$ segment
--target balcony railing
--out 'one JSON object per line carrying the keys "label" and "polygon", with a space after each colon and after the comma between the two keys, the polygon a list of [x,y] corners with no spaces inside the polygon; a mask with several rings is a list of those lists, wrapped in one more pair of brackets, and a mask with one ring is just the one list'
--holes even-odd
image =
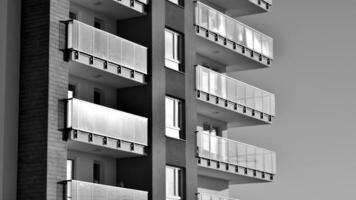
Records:
{"label": "balcony railing", "polygon": [[198,200],[238,200],[240,199],[233,198],[217,195],[206,193],[199,192],[198,196]]}
{"label": "balcony railing", "polygon": [[240,22],[235,19],[228,16],[200,2],[197,2],[195,14],[196,18],[196,25],[203,28],[239,45],[243,46],[268,58],[273,59],[273,39],[270,37]]}
{"label": "balcony railing", "polygon": [[214,71],[207,68],[200,66],[196,66],[196,89],[202,92],[204,92],[238,104],[273,116],[275,115],[275,98],[274,94],[265,91],[257,88],[250,85]]}
{"label": "balcony railing", "polygon": [[67,48],[77,51],[114,64],[120,66],[145,74],[147,74],[147,48],[140,45],[117,36],[83,23],[75,20],[69,22],[68,28],[67,43]]}
{"label": "balcony railing", "polygon": [[124,188],[120,187],[109,186],[105,185],[73,180],[70,181],[66,181],[65,188],[66,192],[65,193],[65,200],[114,200],[112,199],[119,200],[148,200],[148,192],[144,191],[129,189]]}
{"label": "balcony railing", "polygon": [[119,140],[121,140],[138,144],[145,146],[147,146],[147,139],[148,119],[144,117],[139,116],[124,112],[106,107],[91,103],[76,99],[69,99],[67,105],[67,128],[70,129],[99,135]]}
{"label": "balcony railing", "polygon": [[238,166],[272,174],[276,174],[276,153],[262,148],[257,147],[239,142],[225,138],[212,135],[207,131],[198,131],[197,136],[198,156],[204,158],[221,162],[232,164]]}

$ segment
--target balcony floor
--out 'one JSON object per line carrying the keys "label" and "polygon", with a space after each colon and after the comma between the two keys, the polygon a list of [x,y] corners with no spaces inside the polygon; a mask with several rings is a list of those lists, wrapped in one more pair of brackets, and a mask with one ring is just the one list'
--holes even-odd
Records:
{"label": "balcony floor", "polygon": [[252,0],[252,2],[248,0],[206,0],[209,2],[218,6],[227,11],[226,14],[230,16],[235,17],[249,15],[261,13],[268,12],[271,6],[272,5],[268,5],[265,1],[261,0],[259,6],[258,4],[258,0]]}
{"label": "balcony floor", "polygon": [[[263,173],[259,171],[254,170],[247,168],[224,163],[217,164],[218,162],[201,158],[199,163],[198,161],[198,174],[204,176],[220,179],[227,180],[232,184],[250,183],[269,182],[273,181],[273,175],[268,173]],[[228,165],[230,166],[227,170],[226,166]],[[236,169],[237,166],[237,171]]]}
{"label": "balcony floor", "polygon": [[[210,95],[209,100],[207,100],[207,94],[200,92],[200,98],[197,94],[197,112],[202,115],[215,119],[222,121],[228,122],[230,127],[250,126],[255,125],[269,124],[271,123],[269,115],[256,111],[251,110],[253,109],[246,108],[245,114],[242,106],[238,105],[235,111],[233,103],[228,103],[228,106],[225,106],[225,102],[221,98],[217,104],[216,101],[216,97]],[[261,114],[263,115],[263,119],[261,119]]]}
{"label": "balcony floor", "polygon": [[259,57],[259,53],[253,52],[253,56],[251,58],[251,50],[247,49],[247,48],[243,51],[241,46],[237,45],[235,50],[233,49],[233,45],[229,43],[224,44],[224,39],[220,37],[216,41],[214,34],[210,33],[207,37],[206,30],[201,27],[198,33],[196,26],[196,49],[197,53],[205,57],[209,58],[227,66],[227,71],[231,72],[236,71],[255,69],[266,68],[270,66],[268,63],[267,58],[262,56],[261,61]]}
{"label": "balcony floor", "polygon": [[116,158],[120,158],[137,157],[146,155],[145,151],[145,147],[142,145],[129,142],[121,141],[119,148],[117,142],[118,140],[110,138],[107,139],[107,143],[103,145],[103,138],[104,137],[92,134],[92,141],[89,142],[89,135],[90,134],[78,131],[76,137],[74,136],[74,132],[70,130],[69,135],[67,142],[68,149],[73,150],[95,154],[105,156]]}
{"label": "balcony floor", "polygon": [[[100,60],[95,59],[92,65],[89,64],[89,57],[85,55],[79,54],[78,60],[74,59],[72,54],[70,60],[69,65],[69,72],[70,74],[81,78],[100,83],[105,85],[114,87],[119,88],[131,87],[140,85],[145,84],[145,75],[133,71],[126,68],[121,67],[121,74],[117,73],[117,66],[111,65],[109,63],[107,69],[104,69],[103,61],[98,61]],[[132,71],[134,73],[134,77],[131,76]]]}

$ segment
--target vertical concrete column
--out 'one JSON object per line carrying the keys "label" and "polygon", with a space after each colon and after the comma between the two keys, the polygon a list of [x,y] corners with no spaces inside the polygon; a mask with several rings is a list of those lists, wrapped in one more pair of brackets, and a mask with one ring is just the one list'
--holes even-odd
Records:
{"label": "vertical concrete column", "polygon": [[121,89],[118,90],[118,108],[125,111],[147,117],[149,118],[148,141],[148,147],[147,156],[139,158],[134,158],[118,159],[117,164],[117,182],[124,182],[125,187],[131,187],[137,189],[149,191],[149,200],[162,200],[166,199],[165,186],[165,168],[166,160],[165,137],[165,86],[164,47],[165,9],[165,0],[150,0],[149,3],[146,16],[123,20],[118,21],[118,35],[122,37],[145,46],[148,48],[148,76],[147,85]]}
{"label": "vertical concrete column", "polygon": [[196,147],[196,136],[195,132],[197,123],[196,107],[195,88],[195,69],[196,55],[194,43],[195,43],[194,18],[194,13],[195,7],[194,1],[185,0],[184,16],[185,36],[185,44],[184,42],[185,50],[185,67],[186,71],[185,76],[185,88],[186,110],[186,190],[187,200],[196,200],[197,185],[197,181],[198,177],[197,172]]}
{"label": "vertical concrete column", "polygon": [[0,71],[0,199],[16,199],[16,194],[17,160],[18,125],[19,83],[20,53],[20,33],[21,11],[21,0],[4,0],[0,2]]}

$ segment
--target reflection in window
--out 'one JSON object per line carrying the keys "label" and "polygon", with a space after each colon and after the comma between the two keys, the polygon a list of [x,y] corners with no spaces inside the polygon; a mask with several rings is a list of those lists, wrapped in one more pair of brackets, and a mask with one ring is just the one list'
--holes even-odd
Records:
{"label": "reflection in window", "polygon": [[181,36],[177,33],[173,31],[166,29],[165,32],[165,66],[172,69],[179,71],[181,71],[180,50],[180,44]]}
{"label": "reflection in window", "polygon": [[166,112],[165,116],[166,120],[166,135],[170,137],[181,139],[182,139],[181,134],[181,125],[182,119],[181,121],[182,113],[181,102],[180,100],[169,97],[166,97],[165,104],[165,108]]}
{"label": "reflection in window", "polygon": [[67,161],[67,169],[66,178],[67,180],[71,180],[73,179],[74,171],[74,161],[69,159]]}
{"label": "reflection in window", "polygon": [[181,191],[180,187],[181,181],[180,179],[181,175],[180,176],[181,170],[178,168],[173,167],[169,166],[166,166],[166,199],[169,200],[177,200],[181,199]]}

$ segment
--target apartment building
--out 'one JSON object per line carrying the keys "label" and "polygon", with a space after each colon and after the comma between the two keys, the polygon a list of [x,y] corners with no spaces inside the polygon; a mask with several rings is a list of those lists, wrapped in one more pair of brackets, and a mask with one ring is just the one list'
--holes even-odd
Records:
{"label": "apartment building", "polygon": [[6,0],[1,8],[3,29],[0,36],[7,43],[1,47],[2,64],[1,127],[1,198],[8,199],[125,200],[224,200],[239,199],[229,195],[229,185],[273,181],[276,171],[276,152],[230,139],[237,127],[270,124],[275,116],[275,98],[273,94],[236,79],[230,75],[239,71],[271,67],[273,59],[273,38],[238,21],[239,16],[268,12],[272,4],[271,0],[202,0],[196,1],[178,0]]}

